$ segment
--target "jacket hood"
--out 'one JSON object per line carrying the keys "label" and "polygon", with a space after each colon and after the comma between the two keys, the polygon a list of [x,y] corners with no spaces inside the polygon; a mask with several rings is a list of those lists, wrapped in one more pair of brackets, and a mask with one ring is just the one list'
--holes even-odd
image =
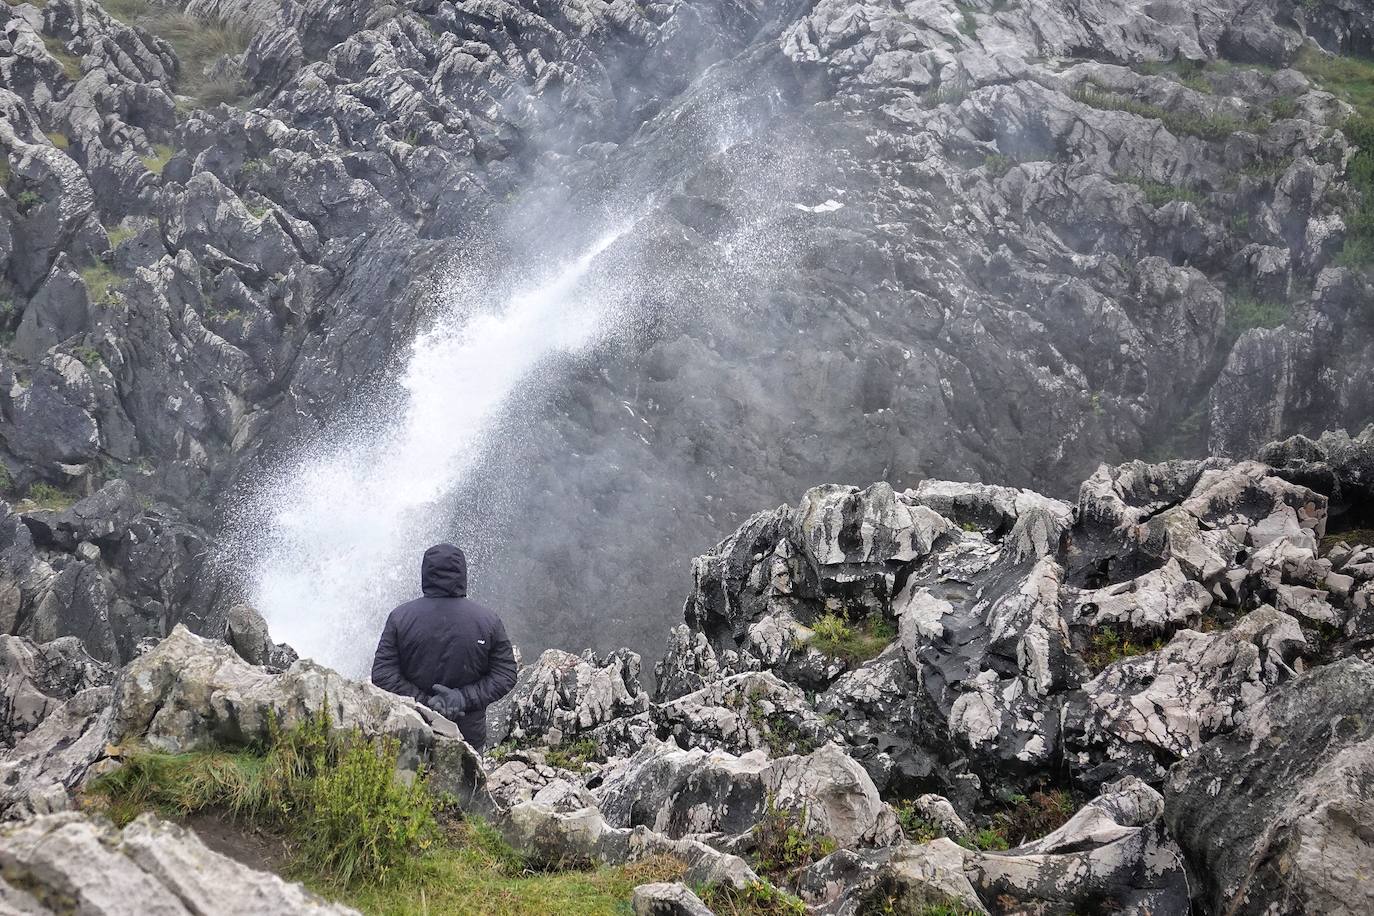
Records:
{"label": "jacket hood", "polygon": [[421,574],[422,594],[427,597],[465,597],[467,592],[467,566],[465,554],[461,549],[453,545],[444,543],[433,546],[426,551],[423,558]]}

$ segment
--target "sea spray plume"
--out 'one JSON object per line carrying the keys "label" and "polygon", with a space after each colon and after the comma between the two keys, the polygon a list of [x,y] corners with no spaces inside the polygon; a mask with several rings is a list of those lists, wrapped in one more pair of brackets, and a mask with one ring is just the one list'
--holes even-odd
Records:
{"label": "sea spray plume", "polygon": [[267,517],[253,598],[275,632],[303,653],[351,674],[363,673],[382,614],[414,589],[417,547],[441,538],[448,529],[435,502],[459,483],[483,449],[490,420],[547,358],[586,347],[607,331],[614,301],[629,288],[622,276],[611,285],[593,267],[625,229],[605,235],[576,258],[492,308],[475,310],[463,322],[456,299],[472,293],[467,283],[455,282],[448,293],[451,301],[433,327],[417,337],[400,383],[404,393],[395,414],[362,424],[343,441],[312,444],[266,491]]}

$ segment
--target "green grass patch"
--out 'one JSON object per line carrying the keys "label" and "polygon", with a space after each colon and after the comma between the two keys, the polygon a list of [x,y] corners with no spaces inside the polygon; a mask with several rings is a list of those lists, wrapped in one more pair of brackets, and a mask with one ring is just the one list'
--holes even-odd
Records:
{"label": "green grass patch", "polygon": [[79,81],[83,74],[79,58],[70,53],[63,42],[58,38],[44,35],[43,40],[48,53],[59,61],[66,77],[73,82]]}
{"label": "green grass patch", "polygon": [[1246,331],[1256,328],[1273,328],[1282,325],[1291,315],[1291,308],[1287,303],[1261,300],[1247,295],[1235,295],[1226,302],[1226,332],[1228,339],[1234,340]]}
{"label": "green grass patch", "polygon": [[[311,716],[286,732],[275,730],[266,747],[200,752],[173,755],[138,749],[129,752],[122,767],[95,780],[88,788],[88,804],[102,805],[116,823],[126,823],[146,809],[174,817],[210,810],[230,816],[247,830],[260,829],[284,837],[293,859],[287,875],[303,880],[311,889],[373,915],[396,916],[425,913],[477,916],[589,916],[624,911],[636,885],[681,878],[686,864],[662,855],[623,866],[559,871],[540,870],[479,818],[451,821],[426,786],[423,774],[407,786],[395,778],[398,747],[394,740],[372,741],[333,729],[327,715]],[[745,916],[775,911],[739,910]]]}
{"label": "green grass patch", "polygon": [[984,167],[991,177],[1001,177],[1017,164],[1016,160],[1011,157],[998,153],[985,156]]}
{"label": "green grass patch", "polygon": [[65,151],[70,149],[70,139],[65,133],[59,132],[48,132],[45,135],[51,144],[55,147]]}
{"label": "green grass patch", "polygon": [[93,304],[108,305],[114,304],[118,298],[117,288],[121,281],[119,275],[114,272],[110,266],[102,262],[97,263],[80,270],[80,275],[87,290],[88,297]]}
{"label": "green grass patch", "polygon": [[811,627],[814,634],[807,645],[824,654],[841,659],[852,665],[857,665],[880,654],[897,635],[890,623],[880,615],[871,615],[856,623],[851,623],[842,615],[827,613],[816,620]]}
{"label": "green grass patch", "polygon": [[1346,177],[1356,192],[1356,199],[1346,210],[1344,216],[1347,227],[1347,235],[1342,251],[1335,257],[1338,265],[1353,268],[1368,268],[1374,265],[1374,59],[1360,57],[1327,54],[1308,43],[1297,56],[1294,66],[1321,87],[1351,105],[1356,111],[1341,127],[1347,139],[1357,150],[1350,162]]}
{"label": "green grass patch", "polygon": [[573,741],[567,741],[549,748],[545,752],[545,760],[549,765],[576,772],[581,772],[587,769],[589,763],[597,759],[598,751],[596,744],[592,739],[586,738]]}
{"label": "green grass patch", "polygon": [[1374,546],[1374,528],[1362,528],[1327,534],[1320,543],[1324,553],[1339,543],[1344,543],[1352,546],[1359,545],[1369,545]]}
{"label": "green grass patch", "polygon": [[1005,837],[1015,840],[1032,840],[1040,838],[1059,828],[1075,814],[1079,807],[1072,793],[1062,789],[1033,791],[1029,796],[1016,794],[1005,809],[994,816],[994,821]]}
{"label": "green grass patch", "polygon": [[1158,208],[1175,201],[1184,201],[1200,205],[1203,201],[1203,196],[1197,191],[1181,186],[1158,182],[1143,178],[1123,178],[1124,182],[1135,186],[1141,189],[1148,203],[1152,206]]}
{"label": "green grass patch", "polygon": [[98,349],[90,345],[82,345],[74,348],[72,354],[86,366],[92,368],[104,365],[104,361],[102,356]]}
{"label": "green grass patch", "polygon": [[26,493],[26,500],[30,502],[36,510],[61,511],[76,503],[76,497],[72,494],[47,483],[40,482],[30,485]]}
{"label": "green grass patch", "polygon": [[477,821],[465,821],[450,837],[448,843],[416,864],[403,880],[363,886],[341,892],[319,882],[307,881],[314,889],[369,914],[380,916],[413,916],[424,913],[449,916],[594,916],[626,912],[634,887],[641,884],[680,879],[686,868],[681,861],[666,857],[653,857],[628,865],[577,871],[543,872],[527,869],[522,860],[491,828]]}
{"label": "green grass patch", "polygon": [[893,806],[904,834],[908,840],[914,843],[925,843],[946,835],[944,829],[936,823],[924,817],[916,808],[913,799],[903,799]]}
{"label": "green grass patch", "polygon": [[154,153],[140,158],[147,170],[155,174],[161,175],[166,166],[176,152],[171,146],[164,144],[154,144]]}
{"label": "green grass patch", "polygon": [[1091,671],[1097,672],[1122,659],[1143,655],[1160,649],[1168,642],[1160,636],[1147,641],[1139,642],[1132,639],[1129,633],[1112,625],[1102,625],[1092,632],[1087,646],[1083,653],[1084,659]]}
{"label": "green grass patch", "polygon": [[137,231],[132,228],[121,226],[108,227],[108,225],[105,229],[108,241],[111,248],[116,247],[135,235]]}
{"label": "green grass patch", "polygon": [[235,81],[209,76],[206,71],[221,57],[241,54],[251,41],[252,33],[247,28],[220,20],[192,15],[172,6],[165,6],[152,0],[111,0],[105,4],[107,10],[126,23],[143,28],[171,44],[180,63],[176,91],[192,97],[201,106],[239,102],[247,89]]}
{"label": "green grass patch", "polygon": [[259,753],[253,749],[173,755],[144,750],[132,750],[122,767],[97,779],[89,792],[106,800],[115,822],[124,822],[145,809],[181,816],[204,810],[226,811],[252,825],[280,831],[290,839],[295,869],[341,887],[377,881],[402,871],[440,839],[435,802],[422,775],[406,785],[396,778],[399,745],[395,740],[367,741],[359,734],[334,731],[329,715],[323,713],[307,717],[287,732],[275,729],[267,747]]}
{"label": "green grass patch", "polygon": [[1177,58],[1170,61],[1148,61],[1133,65],[1136,72],[1146,75],[1167,76],[1184,86],[1195,91],[1209,94],[1213,92],[1213,87],[1205,76],[1209,68],[1209,62],[1182,58]]}
{"label": "green grass patch", "polygon": [[769,878],[787,880],[806,867],[835,851],[837,844],[833,838],[813,833],[805,827],[806,811],[778,809],[770,796],[763,815],[752,830],[754,865],[760,873]]}
{"label": "green grass patch", "polygon": [[999,851],[1011,848],[1004,827],[994,825],[980,829],[957,839],[956,842],[970,849],[989,851]]}
{"label": "green grass patch", "polygon": [[1075,101],[1099,110],[1121,111],[1161,121],[1169,132],[1178,135],[1189,135],[1208,140],[1222,140],[1241,130],[1259,132],[1267,128],[1267,122],[1258,119],[1242,120],[1224,115],[1197,115],[1168,109],[1089,85],[1083,85],[1071,94]]}
{"label": "green grass patch", "polygon": [[765,882],[751,882],[742,890],[721,886],[694,889],[705,904],[717,916],[804,916],[807,912],[805,904],[796,897]]}

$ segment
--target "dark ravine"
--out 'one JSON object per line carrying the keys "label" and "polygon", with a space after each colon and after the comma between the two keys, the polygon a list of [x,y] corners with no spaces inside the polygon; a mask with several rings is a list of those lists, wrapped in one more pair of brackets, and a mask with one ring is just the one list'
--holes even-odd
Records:
{"label": "dark ravine", "polygon": [[[344,678],[273,643],[250,608],[236,608],[232,646],[178,629],[117,671],[88,658],[71,639],[42,644],[6,636],[3,677],[12,703],[0,776],[0,807],[18,825],[0,829],[6,896],[98,893],[94,877],[56,852],[71,844],[100,844],[116,884],[170,880],[137,851],[154,840],[203,863],[194,881],[269,881],[202,848],[194,837],[145,818],[116,834],[72,809],[91,778],[121,765],[122,749],[142,745],[172,753],[248,744],[326,704],[337,728],[398,739],[402,770],[426,769],[433,786],[494,823],[517,848],[544,861],[622,863],[668,854],[689,866],[684,883],[646,885],[635,892],[636,913],[705,913],[690,887],[747,887],[765,878],[795,893],[813,913],[919,912],[937,903],[973,913],[1364,914],[1374,903],[1374,796],[1374,547],[1362,533],[1341,534],[1331,520],[1371,496],[1374,426],[1353,439],[1342,433],[1266,446],[1273,464],[1217,458],[1098,467],[1072,505],[1024,489],[926,479],[914,488],[825,486],[809,490],[798,505],[759,514],[691,566],[695,584],[647,689],[638,654],[548,651],[522,669],[513,697],[490,714],[494,748],[479,758],[446,720],[404,698]],[[780,811],[823,846],[813,860],[779,872],[761,857],[759,825]],[[326,906],[271,884],[282,913]]]}
{"label": "dark ravine", "polygon": [[[1186,454],[1250,455],[1277,436],[1362,426],[1374,412],[1368,279],[1339,258],[1351,213],[1345,104],[1303,75],[1314,55],[1364,53],[1369,25],[1345,2],[1124,3],[942,4],[917,12],[851,13],[848,4],[687,0],[666,5],[194,1],[186,9],[232,53],[220,60],[161,38],[176,8],[55,0],[0,8],[0,259],[5,343],[0,358],[0,459],[5,469],[3,630],[43,639],[76,634],[104,661],[126,662],[141,638],[165,635],[176,622],[218,636],[229,608],[251,590],[243,551],[218,564],[246,493],[300,444],[388,396],[398,358],[432,311],[436,266],[479,267],[500,282],[511,264],[558,257],[607,212],[642,212],[623,254],[652,278],[638,294],[647,319],[593,354],[552,365],[495,430],[489,459],[452,494],[452,529],[472,546],[481,588],[527,646],[627,644],[652,654],[686,583],[678,561],[726,533],[759,503],[782,502],[821,480],[890,480],[900,489],[928,476],[1000,481],[1063,495],[1098,462]],[[71,533],[56,532],[43,508],[81,495],[95,498]],[[727,264],[722,239],[753,253]]]}

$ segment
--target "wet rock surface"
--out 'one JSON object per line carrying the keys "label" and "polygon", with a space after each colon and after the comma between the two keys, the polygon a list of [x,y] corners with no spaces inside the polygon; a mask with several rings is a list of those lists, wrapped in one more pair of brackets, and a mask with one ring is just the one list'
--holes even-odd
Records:
{"label": "wet rock surface", "polygon": [[[1029,485],[1059,496],[1096,464],[1148,453],[1250,455],[1271,438],[1365,424],[1373,410],[1366,278],[1336,260],[1347,232],[1349,139],[1337,128],[1347,106],[1303,73],[1303,54],[1360,51],[1365,33],[1343,4],[1053,3],[1039,10],[976,2],[876,12],[838,0],[806,6],[709,0],[657,4],[484,6],[297,3],[278,11],[236,0],[191,5],[210,27],[236,24],[227,56],[202,61],[129,11],[116,16],[90,0],[57,0],[0,10],[4,180],[0,208],[0,392],[2,492],[32,531],[34,558],[14,557],[19,612],[0,629],[40,640],[75,634],[103,661],[126,663],[140,638],[166,635],[177,622],[218,637],[242,594],[241,563],[212,563],[226,531],[256,530],[233,508],[294,445],[338,430],[355,406],[395,398],[397,357],[436,311],[432,286],[457,264],[471,288],[509,286],[511,267],[573,254],[605,228],[586,213],[635,214],[615,253],[635,303],[652,303],[653,318],[584,359],[559,360],[490,436],[491,453],[453,498],[452,522],[488,533],[474,565],[493,604],[523,610],[512,635],[530,649],[630,646],[651,654],[686,582],[677,559],[715,540],[761,503],[782,502],[816,479],[891,480],[898,491],[931,476],[1016,484],[929,496],[928,507],[954,520],[961,499],[977,524],[1013,524]],[[1025,512],[1022,549],[1043,552],[1059,516]],[[562,524],[527,526],[520,520],[551,511],[596,549],[568,553]],[[1281,328],[1246,327],[1253,303],[1284,305]],[[65,519],[46,488],[99,500]]]}

